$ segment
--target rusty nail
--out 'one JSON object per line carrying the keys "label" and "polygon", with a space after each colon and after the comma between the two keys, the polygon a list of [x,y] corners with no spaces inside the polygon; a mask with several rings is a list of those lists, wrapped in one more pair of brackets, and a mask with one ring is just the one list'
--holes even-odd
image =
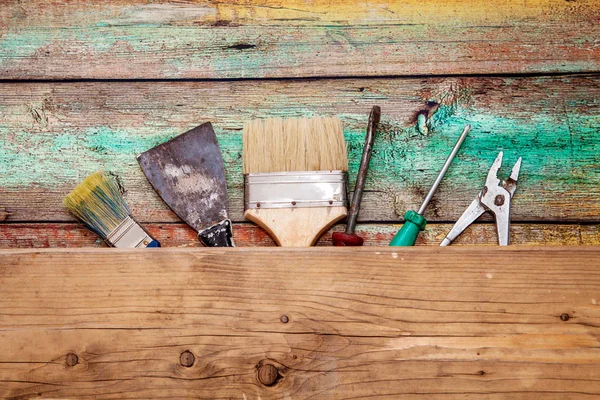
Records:
{"label": "rusty nail", "polygon": [[257,203],[256,206],[258,208],[260,208],[261,205],[259,204],[261,203]]}
{"label": "rusty nail", "polygon": [[291,203],[294,207],[296,205],[296,201],[292,201]]}
{"label": "rusty nail", "polygon": [[332,205],[333,203],[332,199],[331,201],[330,199],[329,204]]}
{"label": "rusty nail", "polygon": [[564,313],[560,315],[560,319],[563,321],[568,321],[570,318],[569,314],[565,313]]}
{"label": "rusty nail", "polygon": [[479,373],[478,374],[482,376],[485,375],[485,371],[481,370],[477,372]]}
{"label": "rusty nail", "polygon": [[71,367],[72,367],[78,364],[78,357],[76,354],[72,353],[68,353],[66,356],[66,364]]}
{"label": "rusty nail", "polygon": [[504,195],[497,195],[495,198],[495,205],[500,206],[504,205],[505,199]]}
{"label": "rusty nail", "polygon": [[262,384],[266,386],[270,386],[274,385],[277,381],[279,377],[279,373],[276,367],[270,364],[264,364],[259,367],[258,372],[258,379]]}
{"label": "rusty nail", "polygon": [[487,186],[484,186],[484,187],[481,194],[482,197],[485,196],[488,190]]}
{"label": "rusty nail", "polygon": [[195,361],[195,357],[193,353],[188,350],[185,351],[180,354],[180,364],[185,367],[192,367]]}
{"label": "rusty nail", "polygon": [[280,319],[281,322],[284,323],[288,323],[289,321],[289,317],[286,315],[282,315]]}

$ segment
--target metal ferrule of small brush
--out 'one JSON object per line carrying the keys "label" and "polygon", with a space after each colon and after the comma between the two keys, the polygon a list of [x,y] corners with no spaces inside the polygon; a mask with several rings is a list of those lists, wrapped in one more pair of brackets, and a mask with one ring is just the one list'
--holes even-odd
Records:
{"label": "metal ferrule of small brush", "polygon": [[127,217],[111,232],[107,235],[106,240],[111,246],[118,248],[135,248],[160,247],[159,242],[154,239],[134,220],[130,217]]}
{"label": "metal ferrule of small brush", "polygon": [[345,171],[336,170],[332,171],[308,171],[261,173],[251,173],[244,175],[245,185],[245,209],[291,208],[318,207],[328,206],[334,207],[347,205],[347,198],[346,183],[347,175]]}

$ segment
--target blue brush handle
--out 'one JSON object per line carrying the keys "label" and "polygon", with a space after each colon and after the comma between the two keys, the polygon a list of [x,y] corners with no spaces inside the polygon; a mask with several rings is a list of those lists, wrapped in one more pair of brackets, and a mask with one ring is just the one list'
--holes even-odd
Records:
{"label": "blue brush handle", "polygon": [[147,248],[150,247],[161,247],[160,243],[156,240],[155,239],[153,240],[146,246]]}

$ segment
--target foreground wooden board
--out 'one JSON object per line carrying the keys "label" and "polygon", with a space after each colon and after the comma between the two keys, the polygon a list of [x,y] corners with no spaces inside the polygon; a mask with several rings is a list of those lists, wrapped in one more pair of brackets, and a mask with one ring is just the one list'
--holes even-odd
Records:
{"label": "foreground wooden board", "polygon": [[340,79],[286,81],[5,83],[0,85],[0,219],[11,222],[34,221],[73,221],[62,205],[62,198],[89,174],[101,168],[117,174],[127,191],[126,199],[141,222],[174,222],[179,221],[153,191],[136,162],[136,155],[205,121],[212,121],[218,136],[225,163],[230,201],[230,217],[237,222],[243,221],[243,178],[241,172],[241,129],[245,120],[275,116],[339,115],[343,121],[349,152],[349,182],[353,185],[360,160],[369,110],[374,104],[382,107],[382,120],[376,140],[360,216],[362,221],[400,221],[406,210],[418,208],[465,124],[470,123],[473,128],[425,215],[430,222],[455,221],[482,188],[488,169],[501,149],[506,154],[501,176],[506,176],[519,156],[523,156],[523,165],[512,209],[512,221],[582,223],[600,222],[600,102],[600,75],[579,76],[507,78]]}
{"label": "foreground wooden board", "polygon": [[383,1],[343,0],[290,1],[270,0],[251,2],[239,0],[220,2],[201,0],[186,2],[179,1],[133,0],[94,1],[40,0],[33,1],[5,0],[0,9],[0,77],[8,79],[60,79],[71,78],[116,79],[163,78],[229,78],[462,74],[572,72],[594,72],[600,69],[600,27],[598,23],[600,4],[595,0],[560,1],[546,0],[478,0],[474,1],[454,0],[442,2],[434,0]]}
{"label": "foreground wooden board", "polygon": [[[106,247],[105,243],[97,236],[79,224],[71,223],[32,223],[0,224],[0,248],[12,249],[17,248],[61,248]],[[537,245],[600,245],[600,225],[548,224],[523,223],[511,225],[510,244]],[[152,223],[143,225],[164,247],[202,247],[195,231],[183,223]],[[274,242],[263,229],[248,223],[234,223],[233,228],[235,245],[239,247],[275,246]],[[397,231],[401,228],[401,224],[370,224],[358,224],[356,231],[365,241],[364,246],[387,246]],[[468,228],[454,243],[455,246],[466,245],[497,245],[496,225],[489,223],[477,223]],[[426,230],[418,236],[415,246],[437,246],[454,225],[437,223],[427,225]],[[331,239],[332,232],[345,230],[345,224],[338,224],[324,234],[318,242],[317,246],[332,246]]]}
{"label": "foreground wooden board", "polygon": [[[455,399],[463,398],[586,399],[600,396],[600,270],[600,248],[405,248],[270,250],[253,249],[195,250],[191,249],[54,251],[14,250],[0,252],[0,355],[0,396],[12,398],[76,398],[345,399],[365,397]],[[264,383],[265,363],[274,366],[275,385],[267,387],[258,380],[259,371]]]}

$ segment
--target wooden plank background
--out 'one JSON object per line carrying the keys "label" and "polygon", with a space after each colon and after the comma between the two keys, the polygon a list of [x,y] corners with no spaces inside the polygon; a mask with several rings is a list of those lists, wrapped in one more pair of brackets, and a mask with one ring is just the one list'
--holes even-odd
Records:
{"label": "wooden plank background", "polygon": [[[417,244],[436,244],[480,189],[488,168],[499,151],[505,151],[505,174],[519,155],[523,157],[523,169],[513,207],[513,242],[528,244],[600,244],[600,135],[600,4],[594,0],[562,1],[415,1],[236,1],[225,3],[198,1],[84,1],[40,0],[28,2],[4,1],[0,14],[0,247],[95,246],[100,244],[76,225],[62,206],[62,197],[88,174],[102,167],[116,175],[127,190],[126,197],[138,220],[150,227],[167,246],[196,246],[191,233],[153,192],[134,160],[137,154],[207,120],[213,121],[224,154],[231,205],[230,214],[236,225],[237,245],[273,244],[261,231],[242,219],[241,128],[246,119],[272,116],[339,115],[343,120],[350,153],[350,183],[355,180],[368,112],[374,104],[382,106],[383,115],[361,213],[361,228],[371,245],[384,245],[402,221],[404,210],[418,207],[461,128],[469,122],[474,129],[426,213],[432,227]],[[489,217],[456,244],[490,244],[496,241]],[[426,124],[416,124],[420,114]],[[328,245],[329,233],[321,243]]]}
{"label": "wooden plank background", "polygon": [[452,0],[443,2],[432,0],[383,1],[301,0],[275,0],[215,2],[205,1],[174,1],[160,2],[144,0],[76,1],[39,0],[30,2],[6,0],[0,12],[0,73],[11,79],[113,78],[231,78],[453,74],[577,72],[597,72],[599,67],[600,5],[596,0],[559,1],[549,0]]}
{"label": "wooden plank background", "polygon": [[[514,246],[508,249],[478,248],[249,249],[71,250],[5,250],[0,253],[0,357],[0,396],[4,398],[116,398],[311,399],[401,398],[406,399],[508,399],[590,399],[600,397],[600,270],[600,248],[592,247],[544,249]],[[273,364],[281,378],[272,387],[263,386],[257,379],[257,366]],[[190,351],[196,359],[191,368],[180,365],[180,353]],[[67,354],[76,354],[79,363],[68,365]]]}
{"label": "wooden plank background", "polygon": [[[357,231],[372,245],[386,245],[400,227],[404,210],[418,207],[460,131],[468,122],[474,127],[426,214],[430,223],[417,242],[421,249],[330,249],[330,231],[319,243],[321,249],[167,249],[125,252],[112,249],[0,250],[0,397],[7,398],[163,398],[310,399],[388,398],[481,399],[587,399],[600,397],[599,248],[434,248],[481,188],[489,166],[499,151],[505,151],[504,175],[520,155],[524,164],[512,209],[511,243],[551,245],[600,245],[600,3],[595,0],[405,0],[268,0],[216,2],[204,0],[155,1],[149,0],[3,0],[0,9],[0,248],[99,247],[105,244],[74,221],[62,206],[62,197],[90,173],[102,167],[119,178],[135,216],[167,247],[197,247],[196,235],[165,206],[146,181],[134,156],[205,121],[213,121],[225,160],[235,238],[237,246],[274,246],[265,232],[242,219],[241,128],[245,119],[275,116],[340,115],[349,147],[351,184],[358,168],[368,111],[376,104],[383,113]],[[465,232],[456,244],[495,244],[495,228],[488,216]],[[256,380],[260,365],[273,364],[280,378],[270,388]],[[186,349],[196,357],[189,369],[179,362]]]}

